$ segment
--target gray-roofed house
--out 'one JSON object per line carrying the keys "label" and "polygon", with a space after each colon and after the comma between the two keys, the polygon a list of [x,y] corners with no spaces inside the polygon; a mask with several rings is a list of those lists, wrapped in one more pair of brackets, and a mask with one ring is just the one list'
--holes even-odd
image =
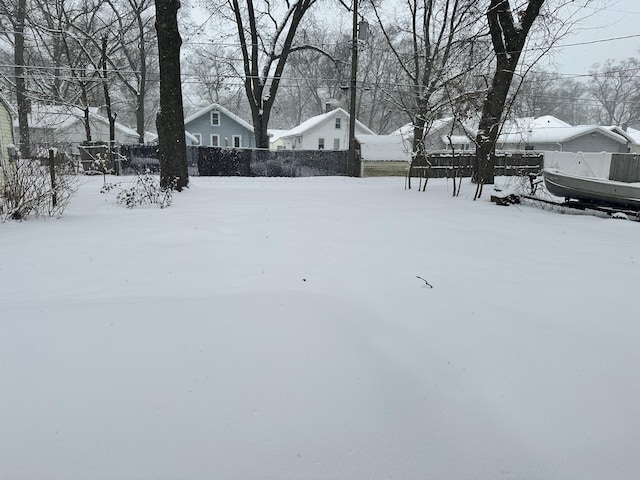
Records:
{"label": "gray-roofed house", "polygon": [[[337,108],[330,111],[310,118],[304,122],[290,130],[286,134],[281,137],[284,149],[289,150],[348,150],[349,126],[350,115],[342,108]],[[356,136],[365,134],[372,135],[375,133],[359,121],[355,121],[355,134]]]}
{"label": "gray-roofed house", "polygon": [[[85,128],[84,112],[81,108],[70,106],[34,104],[28,118],[31,144],[36,147],[41,146],[47,148],[54,146],[63,150],[70,148],[73,153],[77,153],[77,145],[88,140]],[[89,122],[91,133],[91,142],[110,142],[109,120],[98,113],[98,108],[92,107],[89,110]],[[115,127],[115,142],[122,144],[138,144],[139,136],[135,130],[116,122]]]}
{"label": "gray-roofed house", "polygon": [[[454,121],[454,117],[443,117],[434,120],[425,126],[425,134],[424,141],[425,147],[428,152],[438,152],[450,150],[452,144],[457,152],[472,150],[474,149],[474,141],[467,136],[473,131],[475,127],[467,127],[467,130]],[[400,135],[408,142],[412,145],[414,136],[414,124],[408,123],[391,134],[394,135]]]}
{"label": "gray-roofed house", "polygon": [[[573,126],[551,115],[545,115],[538,117],[524,117],[505,121],[496,143],[496,151],[554,151],[627,153],[633,148],[636,142],[628,132],[624,132],[621,128],[592,125]],[[452,118],[448,117],[434,121],[425,139],[428,152],[450,150],[449,139]],[[455,128],[451,140],[457,152],[476,150],[473,138],[476,128],[469,125],[465,131]],[[409,124],[394,132],[403,136],[406,140],[411,141],[413,137],[413,125]]]}
{"label": "gray-roofed house", "polygon": [[212,147],[255,148],[255,140],[254,129],[252,125],[219,104],[214,103],[201,109],[185,118],[185,130],[198,139],[199,146]]}
{"label": "gray-roofed house", "polygon": [[548,151],[627,153],[634,141],[620,129],[613,129],[602,126],[592,125],[573,126],[550,115],[535,118],[521,118],[505,122],[495,148],[502,151],[523,150]]}

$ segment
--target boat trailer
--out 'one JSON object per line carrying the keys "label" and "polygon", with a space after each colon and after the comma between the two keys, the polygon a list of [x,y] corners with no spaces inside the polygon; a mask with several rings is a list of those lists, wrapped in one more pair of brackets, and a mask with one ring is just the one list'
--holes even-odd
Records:
{"label": "boat trailer", "polygon": [[560,202],[540,198],[533,196],[523,195],[518,197],[538,207],[543,205],[557,208],[561,210],[566,209],[583,211],[587,213],[590,211],[603,213],[613,218],[627,219],[640,221],[640,209],[627,208],[577,200],[567,200]]}

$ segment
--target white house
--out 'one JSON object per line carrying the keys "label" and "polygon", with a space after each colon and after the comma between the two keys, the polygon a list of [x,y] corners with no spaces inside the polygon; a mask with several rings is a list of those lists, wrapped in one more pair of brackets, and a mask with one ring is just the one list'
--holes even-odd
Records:
{"label": "white house", "polygon": [[[31,144],[35,146],[56,147],[63,150],[69,148],[73,153],[77,153],[77,145],[87,140],[84,117],[84,111],[80,108],[72,106],[34,104],[28,118]],[[89,122],[92,142],[109,142],[110,138],[109,123],[108,119],[98,114],[98,108],[92,106],[89,110]],[[115,122],[115,142],[122,144],[136,144],[139,140],[139,135],[135,130]]]}
{"label": "white house", "polygon": [[[594,125],[573,126],[551,115],[537,117],[522,117],[505,121],[502,127],[496,143],[496,151],[551,151],[627,153],[634,150],[637,146],[630,130],[626,132],[619,128]],[[474,137],[478,126],[467,125],[464,130],[457,128],[451,128],[451,117],[437,120],[431,126],[425,138],[427,151],[451,150],[450,141],[458,152],[475,151]],[[410,142],[413,137],[412,125],[408,124],[393,133],[401,135]]]}
{"label": "white house", "polygon": [[622,131],[628,137],[633,141],[629,146],[629,153],[636,153],[634,154],[640,153],[640,130],[635,129],[630,127],[625,130],[619,127],[615,126],[610,128],[614,131]]}
{"label": "white house", "polygon": [[[289,150],[349,150],[349,114],[341,108],[337,108],[328,112],[312,117],[286,133],[280,137],[284,149]],[[366,134],[371,135],[375,133],[359,121],[355,121],[355,136]]]}
{"label": "white house", "polygon": [[270,150],[275,151],[279,150],[283,150],[284,148],[282,137],[288,134],[289,130],[277,129],[268,129],[268,132],[270,144]]}
{"label": "white house", "polygon": [[[199,142],[200,138],[186,131],[185,132],[185,144],[188,146],[201,146]],[[150,132],[145,132],[144,139],[145,137],[145,143],[153,144],[158,142],[158,134]]]}
{"label": "white house", "polygon": [[507,150],[563,151],[576,152],[597,152],[628,153],[630,144],[634,143],[632,138],[624,133],[621,129],[594,125],[585,125],[573,126],[550,115],[535,118],[520,118],[505,122],[496,145],[496,150]]}

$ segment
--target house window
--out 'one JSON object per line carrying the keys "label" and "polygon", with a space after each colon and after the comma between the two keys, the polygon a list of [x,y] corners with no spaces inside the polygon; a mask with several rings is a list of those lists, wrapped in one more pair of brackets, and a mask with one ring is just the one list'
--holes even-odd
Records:
{"label": "house window", "polygon": [[335,120],[335,129],[341,129],[341,119],[340,117],[336,117]]}
{"label": "house window", "polygon": [[337,138],[333,140],[333,150],[339,150],[340,148],[340,140],[341,139]]}
{"label": "house window", "polygon": [[202,145],[202,134],[200,133],[195,133],[193,134],[192,134],[195,138],[197,142],[197,145],[200,146]]}
{"label": "house window", "polygon": [[210,146],[213,147],[219,147],[220,145],[220,138],[218,134],[211,134],[210,137]]}
{"label": "house window", "polygon": [[242,136],[240,135],[233,135],[232,139],[234,148],[240,148],[242,145]]}
{"label": "house window", "polygon": [[210,118],[212,127],[213,126],[220,126],[220,112],[218,111],[211,111],[211,116]]}
{"label": "house window", "polygon": [[325,143],[324,138],[319,138],[318,141],[318,149],[320,150],[324,150],[325,146]]}

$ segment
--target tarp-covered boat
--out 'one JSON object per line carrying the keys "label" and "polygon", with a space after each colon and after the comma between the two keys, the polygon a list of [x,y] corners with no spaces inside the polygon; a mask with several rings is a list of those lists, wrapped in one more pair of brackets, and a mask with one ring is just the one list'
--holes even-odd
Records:
{"label": "tarp-covered boat", "polygon": [[596,204],[640,209],[640,184],[633,184],[602,179],[569,175],[559,170],[550,168],[543,171],[545,186],[552,195]]}

